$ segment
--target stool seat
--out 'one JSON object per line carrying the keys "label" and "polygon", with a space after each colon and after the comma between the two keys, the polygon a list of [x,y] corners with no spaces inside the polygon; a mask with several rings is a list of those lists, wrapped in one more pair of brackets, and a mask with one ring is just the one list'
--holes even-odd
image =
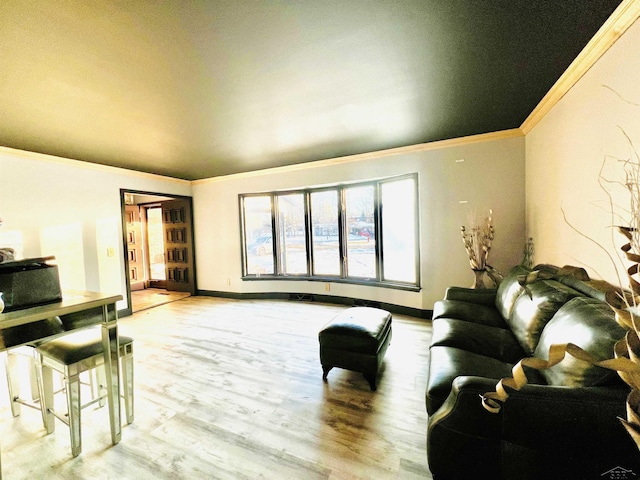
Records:
{"label": "stool seat", "polygon": [[[101,337],[96,335],[96,332],[92,329],[71,333],[53,340],[46,341],[37,346],[37,352],[48,357],[56,360],[65,365],[70,365],[97,355],[102,355],[104,351]],[[133,339],[126,336],[119,335],[118,337],[120,348],[132,343]]]}
{"label": "stool seat", "polygon": [[392,317],[389,312],[381,309],[369,307],[353,307],[337,315],[319,332],[320,358],[323,370],[323,380],[326,381],[329,371],[334,367],[361,372],[368,381],[372,391],[376,391],[376,378],[385,354],[392,337]]}

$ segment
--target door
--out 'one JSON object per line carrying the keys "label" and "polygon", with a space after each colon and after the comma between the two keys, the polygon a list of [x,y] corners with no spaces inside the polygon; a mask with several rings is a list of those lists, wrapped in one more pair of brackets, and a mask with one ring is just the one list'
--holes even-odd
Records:
{"label": "door", "polygon": [[143,246],[142,227],[139,209],[138,205],[126,205],[125,213],[126,217],[127,252],[129,276],[131,291],[145,289],[146,272],[143,255]]}
{"label": "door", "polygon": [[189,200],[178,199],[161,202],[165,244],[166,284],[166,289],[170,291],[181,291],[195,294],[195,278],[193,244],[193,232],[191,220],[191,204]]}

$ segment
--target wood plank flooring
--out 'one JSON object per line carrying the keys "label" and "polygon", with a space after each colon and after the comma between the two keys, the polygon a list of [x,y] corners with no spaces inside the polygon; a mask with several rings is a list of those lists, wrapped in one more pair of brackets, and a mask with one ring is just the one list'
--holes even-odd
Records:
{"label": "wood plank flooring", "polygon": [[4,480],[33,478],[64,479],[416,479],[430,478],[425,447],[427,418],[424,404],[430,321],[399,315],[393,316],[393,338],[386,355],[376,392],[372,392],[361,374],[333,368],[326,384],[322,381],[317,334],[324,324],[346,307],[314,303],[278,301],[242,301],[204,297],[190,297],[120,319],[120,331],[135,338],[135,423],[123,426],[122,442],[111,446],[107,408],[89,408],[82,411],[83,453],[75,459],[70,456],[68,428],[58,421],[54,434],[45,435],[38,411],[23,408],[22,415],[13,419],[9,410],[4,379],[0,381],[0,425],[3,476]]}
{"label": "wood plank flooring", "polygon": [[132,306],[132,311],[136,312],[168,303],[190,296],[190,293],[186,292],[178,292],[168,291],[164,289],[152,288],[148,288],[146,289],[133,291],[131,292]]}

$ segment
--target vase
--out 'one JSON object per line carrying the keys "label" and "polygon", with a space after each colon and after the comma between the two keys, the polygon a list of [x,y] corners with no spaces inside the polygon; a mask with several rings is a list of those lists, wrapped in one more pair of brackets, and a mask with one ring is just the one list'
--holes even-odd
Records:
{"label": "vase", "polygon": [[483,289],[487,288],[484,282],[483,278],[486,271],[485,269],[472,269],[473,273],[474,271],[475,278],[474,285],[473,283],[472,288],[477,289]]}
{"label": "vase", "polygon": [[2,313],[4,309],[5,305],[4,301],[2,297],[2,292],[0,292],[0,313]]}

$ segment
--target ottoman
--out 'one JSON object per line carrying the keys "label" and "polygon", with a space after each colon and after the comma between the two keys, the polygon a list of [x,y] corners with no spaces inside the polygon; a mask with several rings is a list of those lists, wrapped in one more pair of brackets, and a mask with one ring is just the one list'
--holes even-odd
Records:
{"label": "ottoman", "polygon": [[372,391],[376,391],[376,378],[384,356],[392,337],[392,317],[389,312],[381,309],[368,307],[353,307],[337,315],[319,332],[320,358],[323,370],[323,379],[326,383],[328,373],[333,367],[337,367],[353,371],[362,372],[365,378],[369,383]]}

